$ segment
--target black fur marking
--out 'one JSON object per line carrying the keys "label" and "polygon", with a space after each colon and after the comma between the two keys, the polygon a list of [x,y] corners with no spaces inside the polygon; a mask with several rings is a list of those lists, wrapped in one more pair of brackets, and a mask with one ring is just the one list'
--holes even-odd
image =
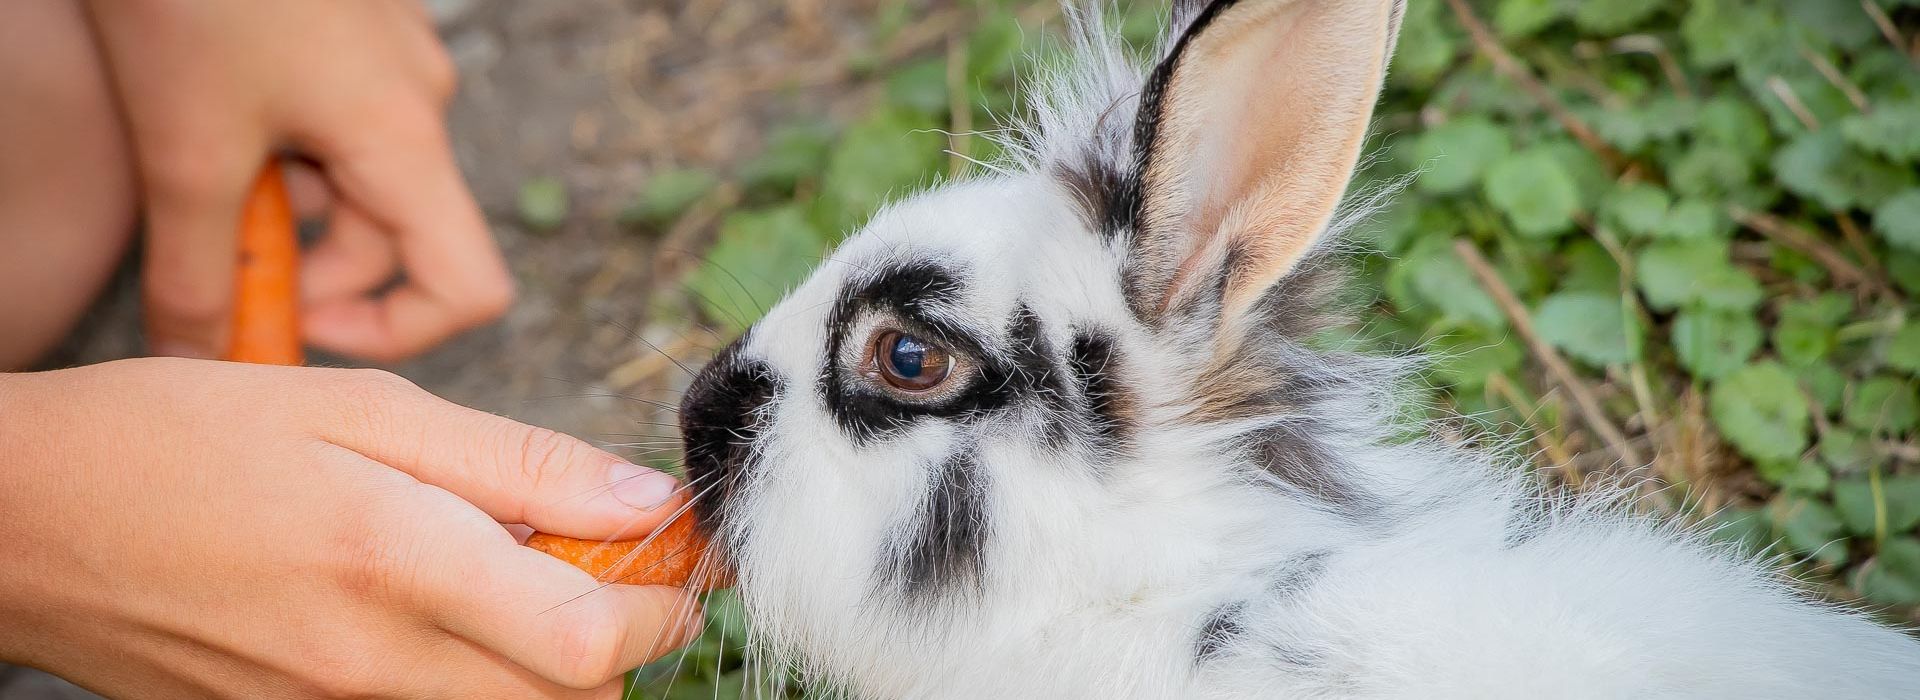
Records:
{"label": "black fur marking", "polygon": [[1242,619],[1246,605],[1244,600],[1223,605],[1215,609],[1206,619],[1197,638],[1194,653],[1196,663],[1203,663],[1219,657],[1228,643],[1245,631]]}
{"label": "black fur marking", "polygon": [[1132,397],[1121,385],[1116,374],[1121,369],[1113,338],[1104,333],[1082,332],[1075,336],[1068,364],[1080,388],[1085,415],[1084,420],[1092,433],[1087,437],[1095,449],[1107,453],[1123,450],[1129,442],[1133,428],[1132,422],[1135,403]]}
{"label": "black fur marking", "polygon": [[697,493],[706,493],[693,506],[696,525],[709,536],[725,531],[719,525],[727,518],[735,494],[753,467],[754,453],[750,443],[760,431],[763,408],[773,402],[782,389],[770,367],[758,361],[741,358],[744,336],[721,351],[694,379],[681,401],[679,418],[689,482]]}
{"label": "black fur marking", "polygon": [[[988,343],[965,328],[948,321],[949,315],[943,312],[955,306],[966,289],[958,276],[937,265],[922,260],[883,270],[868,282],[850,287],[829,314],[827,355],[819,380],[825,404],[838,425],[857,445],[884,438],[926,417],[971,420],[1028,398],[1063,393],[1064,381],[1036,315],[1022,305],[1006,326],[1008,344],[1003,352],[990,351]],[[975,366],[974,376],[951,379],[968,383],[946,398],[931,402],[907,400],[872,385],[853,368],[843,366],[848,343],[867,341],[848,337],[861,312],[889,312],[902,330],[970,358]]]}
{"label": "black fur marking", "polygon": [[1290,597],[1296,595],[1311,587],[1326,570],[1326,559],[1331,553],[1322,549],[1302,554],[1278,570],[1269,588],[1278,597]]}
{"label": "black fur marking", "polygon": [[1314,435],[1329,429],[1314,419],[1297,418],[1253,433],[1253,459],[1276,478],[1328,506],[1334,512],[1351,518],[1376,511],[1382,507],[1377,498],[1346,479],[1344,475],[1348,470],[1336,454]]}
{"label": "black fur marking", "polygon": [[982,558],[989,532],[988,516],[986,512],[987,484],[980,467],[971,453],[963,453],[950,458],[936,468],[932,476],[933,481],[918,507],[914,522],[909,525],[910,539],[896,547],[885,572],[909,599],[922,599],[957,586],[978,589],[982,582]]}

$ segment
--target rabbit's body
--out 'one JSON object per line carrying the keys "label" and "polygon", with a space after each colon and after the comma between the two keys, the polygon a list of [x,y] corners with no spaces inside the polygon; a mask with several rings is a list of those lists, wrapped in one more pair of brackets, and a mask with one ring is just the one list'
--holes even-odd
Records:
{"label": "rabbit's body", "polygon": [[1399,12],[1390,0],[1225,0],[1180,4],[1161,69],[1144,77],[1089,28],[1077,64],[1037,90],[1040,109],[1015,166],[981,179],[945,186],[888,208],[696,378],[681,415],[702,520],[735,564],[761,649],[861,698],[1624,697],[1920,697],[1920,646],[1901,634],[1801,597],[1752,560],[1595,500],[1551,499],[1485,456],[1395,436],[1399,362],[1313,348],[1331,275],[1315,253],[1353,166]]}

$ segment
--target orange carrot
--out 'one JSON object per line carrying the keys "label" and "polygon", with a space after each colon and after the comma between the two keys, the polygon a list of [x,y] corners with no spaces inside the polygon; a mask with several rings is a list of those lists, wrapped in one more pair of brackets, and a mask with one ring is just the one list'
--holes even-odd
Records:
{"label": "orange carrot", "polygon": [[[257,177],[241,216],[234,308],[227,360],[265,364],[300,365],[304,360],[299,324],[298,270],[300,250],[292,212],[278,163],[270,161]],[[709,547],[693,528],[691,517],[680,517],[663,529],[643,548],[640,541],[604,543],[536,533],[526,545],[566,561],[606,582],[648,585],[686,586]],[[719,576],[710,576],[708,584],[720,582]]]}
{"label": "orange carrot", "polygon": [[229,346],[224,358],[233,361],[296,366],[304,362],[300,329],[298,286],[299,245],[293,215],[277,161],[270,161],[257,178],[243,209],[240,225],[236,285]]}
{"label": "orange carrot", "polygon": [[[709,544],[696,530],[691,517],[678,517],[648,539],[608,542],[576,539],[536,532],[527,542],[527,546],[560,559],[588,573],[603,583],[686,587],[708,554]],[[699,582],[710,588],[724,584],[724,571],[709,572],[706,581]]]}

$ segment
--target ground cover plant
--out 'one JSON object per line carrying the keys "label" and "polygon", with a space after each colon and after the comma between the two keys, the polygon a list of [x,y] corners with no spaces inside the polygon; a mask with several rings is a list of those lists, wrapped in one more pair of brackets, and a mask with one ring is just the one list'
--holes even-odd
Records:
{"label": "ground cover plant", "polygon": [[[1796,574],[1829,594],[1911,622],[1920,603],[1920,317],[1920,39],[1920,0],[1411,0],[1375,131],[1374,159],[1355,187],[1399,192],[1351,244],[1361,322],[1339,339],[1389,351],[1429,349],[1430,410],[1453,440],[1514,446],[1543,478],[1572,487],[1644,478],[1642,506],[1717,526],[1721,535],[1790,560]],[[666,232],[691,219],[715,220],[718,235],[655,316],[692,315],[722,334],[739,331],[889,197],[992,163],[994,145],[975,133],[1020,110],[1019,79],[1045,67],[1058,17],[1053,1],[968,0],[933,11],[904,3],[874,19],[871,45],[854,51],[850,67],[876,85],[871,106],[854,120],[802,120],[773,129],[760,155],[729,171],[681,170],[653,174],[623,218],[637,232]],[[777,671],[744,667],[745,626],[736,603],[722,592],[709,598],[710,631],[691,647],[635,674],[636,697],[709,698],[767,695]],[[1121,4],[1112,17],[1140,45],[1156,31],[1165,7],[1145,1]],[[531,226],[566,215],[549,182],[522,189],[522,215]]]}

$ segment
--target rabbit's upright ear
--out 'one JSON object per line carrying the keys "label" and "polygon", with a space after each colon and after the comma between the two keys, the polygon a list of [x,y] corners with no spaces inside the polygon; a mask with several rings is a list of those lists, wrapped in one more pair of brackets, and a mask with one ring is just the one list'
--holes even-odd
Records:
{"label": "rabbit's upright ear", "polygon": [[1127,274],[1129,301],[1143,318],[1156,319],[1193,301],[1214,301],[1227,321],[1243,314],[1315,244],[1331,222],[1359,157],[1398,28],[1404,0],[1176,0],[1175,20],[1192,18],[1147,82],[1136,123],[1136,166],[1128,199],[1134,232]]}

